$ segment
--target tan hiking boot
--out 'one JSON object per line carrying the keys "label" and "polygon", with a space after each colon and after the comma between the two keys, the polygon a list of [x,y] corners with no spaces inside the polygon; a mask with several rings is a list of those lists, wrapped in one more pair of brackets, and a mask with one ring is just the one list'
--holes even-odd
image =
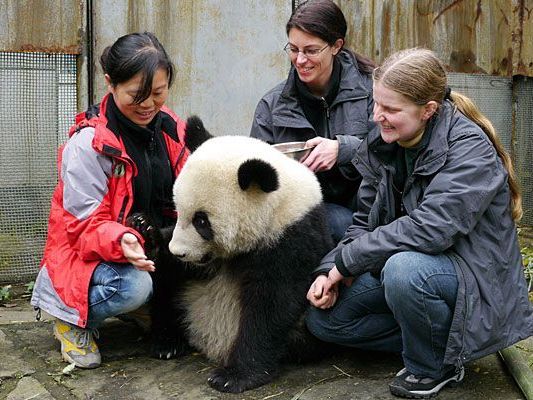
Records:
{"label": "tan hiking boot", "polygon": [[93,331],[89,329],[85,329],[69,324],[56,318],[54,325],[54,335],[61,343],[61,353],[64,360],[80,368],[95,368],[101,365],[101,356],[93,336]]}

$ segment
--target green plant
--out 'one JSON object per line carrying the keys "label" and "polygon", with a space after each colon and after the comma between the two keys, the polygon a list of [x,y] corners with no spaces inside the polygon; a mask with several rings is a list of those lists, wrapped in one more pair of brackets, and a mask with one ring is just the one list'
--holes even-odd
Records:
{"label": "green plant", "polygon": [[12,293],[11,290],[12,286],[11,285],[7,285],[0,288],[0,303],[7,301],[12,297]]}
{"label": "green plant", "polygon": [[530,300],[533,296],[532,290],[533,286],[533,249],[526,246],[521,249],[523,259],[524,269],[525,276],[528,283],[528,289],[530,293]]}

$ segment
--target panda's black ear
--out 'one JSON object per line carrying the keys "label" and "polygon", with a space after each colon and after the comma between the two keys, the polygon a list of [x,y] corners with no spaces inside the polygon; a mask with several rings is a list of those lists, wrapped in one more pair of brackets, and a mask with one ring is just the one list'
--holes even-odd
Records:
{"label": "panda's black ear", "polygon": [[242,190],[247,190],[252,184],[256,184],[266,193],[273,192],[279,188],[279,182],[278,173],[271,164],[259,159],[250,159],[241,164],[238,170],[238,182]]}
{"label": "panda's black ear", "polygon": [[197,116],[192,116],[187,119],[185,133],[185,144],[188,149],[193,152],[204,142],[209,139],[213,137],[205,128],[201,119]]}

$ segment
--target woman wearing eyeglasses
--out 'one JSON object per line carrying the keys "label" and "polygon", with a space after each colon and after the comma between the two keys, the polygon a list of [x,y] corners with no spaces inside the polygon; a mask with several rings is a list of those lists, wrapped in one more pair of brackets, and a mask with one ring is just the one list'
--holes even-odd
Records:
{"label": "woman wearing eyeglasses", "polygon": [[295,9],[286,26],[288,41],[284,49],[289,56],[292,65],[287,79],[272,89],[262,98],[257,106],[250,135],[273,144],[294,141],[306,141],[307,147],[314,147],[313,151],[301,162],[316,173],[321,184],[333,238],[337,241],[341,239],[347,227],[351,224],[355,203],[355,197],[360,181],[360,177],[350,162],[360,142],[374,126],[370,117],[373,108],[371,72],[375,66],[372,61],[343,48],[347,25],[344,15],[337,5],[330,0],[315,0],[302,3]]}

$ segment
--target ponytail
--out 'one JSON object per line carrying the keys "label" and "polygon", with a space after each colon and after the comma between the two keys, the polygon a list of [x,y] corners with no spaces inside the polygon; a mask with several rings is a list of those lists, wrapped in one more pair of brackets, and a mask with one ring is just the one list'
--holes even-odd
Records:
{"label": "ponytail", "polygon": [[511,195],[510,205],[513,219],[517,222],[521,219],[523,214],[521,192],[512,161],[510,156],[504,147],[497,133],[489,119],[483,115],[475,104],[467,97],[453,90],[450,94],[450,98],[460,111],[468,118],[478,125],[485,133],[491,141],[503,163],[509,175],[509,184]]}

